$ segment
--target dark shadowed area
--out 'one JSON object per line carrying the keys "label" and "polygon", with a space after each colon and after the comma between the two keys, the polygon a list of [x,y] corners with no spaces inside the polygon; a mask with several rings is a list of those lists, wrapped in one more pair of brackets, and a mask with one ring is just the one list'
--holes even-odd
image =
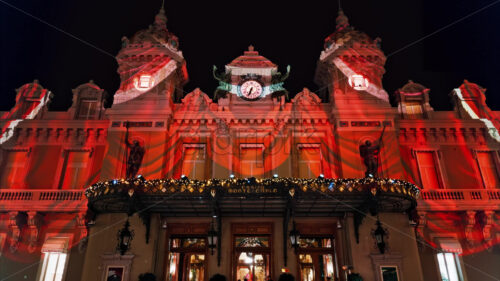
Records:
{"label": "dark shadowed area", "polygon": [[[51,110],[66,110],[71,104],[71,89],[91,79],[112,95],[119,86],[119,78],[116,72],[117,65],[114,58],[120,48],[122,35],[130,37],[137,31],[150,25],[161,4],[161,0],[149,1],[53,1],[22,1],[0,0],[0,89],[1,97],[0,110],[8,110],[14,105],[16,88],[35,79],[55,94]],[[491,0],[419,1],[371,1],[351,0],[342,2],[342,7],[354,27],[365,32],[372,37],[382,37],[382,48],[388,57],[384,79],[384,87],[390,95],[410,79],[430,88],[431,105],[438,110],[451,109],[448,93],[465,79],[487,88],[487,102],[492,109],[500,110],[500,88],[496,77],[500,71],[500,38],[496,30],[500,25],[500,1]],[[181,49],[187,62],[190,79],[184,90],[188,92],[198,87],[211,96],[217,84],[210,73],[214,64],[221,68],[243,52],[251,44],[263,55],[279,65],[282,71],[289,63],[293,69],[285,85],[293,96],[305,86],[316,92],[317,87],[312,81],[324,38],[334,31],[338,6],[337,1],[305,1],[295,4],[290,1],[167,1],[165,7],[168,19],[168,29],[179,37]],[[5,4],[7,3],[33,15],[95,46],[90,46]]]}

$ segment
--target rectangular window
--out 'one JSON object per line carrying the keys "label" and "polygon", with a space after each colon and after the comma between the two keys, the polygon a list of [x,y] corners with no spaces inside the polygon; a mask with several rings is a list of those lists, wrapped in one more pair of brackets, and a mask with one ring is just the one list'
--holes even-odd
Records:
{"label": "rectangular window", "polygon": [[97,101],[95,100],[84,99],[80,101],[80,106],[78,112],[78,119],[84,120],[91,119],[93,118],[96,112],[97,106]]}
{"label": "rectangular window", "polygon": [[495,157],[496,157],[495,152],[491,151],[478,151],[476,154],[477,160],[483,183],[485,188],[500,188],[499,177],[496,164]]}
{"label": "rectangular window", "polygon": [[65,269],[67,264],[67,252],[70,238],[66,237],[51,237],[46,240],[42,247],[42,259],[39,281],[62,281],[65,273]]}
{"label": "rectangular window", "polygon": [[185,145],[184,148],[182,168],[182,174],[192,179],[202,180],[206,178],[205,173],[206,168],[204,163],[206,163],[205,158],[206,153],[204,144],[191,144],[189,145]]}
{"label": "rectangular window", "polygon": [[26,164],[28,156],[28,151],[4,151],[4,162],[2,175],[1,182],[1,188],[24,188],[25,178]]}
{"label": "rectangular window", "polygon": [[441,279],[443,281],[463,281],[461,274],[459,259],[458,254],[454,253],[437,253],[437,257],[439,268]]}
{"label": "rectangular window", "polygon": [[77,189],[84,188],[87,183],[88,177],[88,166],[90,155],[90,151],[67,151],[67,154],[64,163],[62,172],[60,188],[65,189]]}
{"label": "rectangular window", "polygon": [[439,172],[438,163],[436,157],[436,151],[417,151],[416,154],[417,161],[422,187],[430,189],[442,188]]}
{"label": "rectangular window", "polygon": [[316,178],[322,173],[321,164],[321,154],[319,145],[313,144],[304,144],[298,146],[298,160],[299,178]]}
{"label": "rectangular window", "polygon": [[240,148],[241,174],[242,177],[262,177],[264,174],[264,156],[263,154],[264,150],[264,146],[260,144],[242,144]]}
{"label": "rectangular window", "polygon": [[139,84],[139,88],[148,88],[150,87],[150,83],[151,77],[150,75],[141,75],[140,77]]}
{"label": "rectangular window", "polygon": [[406,108],[406,115],[407,119],[421,119],[424,117],[423,112],[422,104],[420,102],[414,101],[408,101],[404,103],[404,104]]}

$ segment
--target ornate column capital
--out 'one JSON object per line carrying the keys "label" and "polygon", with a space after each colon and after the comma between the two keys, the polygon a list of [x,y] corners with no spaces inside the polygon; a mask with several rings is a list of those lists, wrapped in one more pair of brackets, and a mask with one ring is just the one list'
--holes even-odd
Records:
{"label": "ornate column capital", "polygon": [[466,211],[465,216],[465,236],[466,238],[468,243],[472,243],[472,242],[474,239],[473,235],[474,229],[476,222],[476,211]]}
{"label": "ornate column capital", "polygon": [[21,232],[20,228],[17,222],[17,217],[20,213],[18,211],[8,212],[9,216],[8,225],[11,230],[10,244],[9,247],[11,253],[15,253],[17,251],[19,244],[20,240]]}
{"label": "ornate column capital", "polygon": [[36,250],[39,237],[39,228],[36,217],[38,213],[35,211],[29,211],[28,213],[27,211],[28,219],[27,217],[28,237],[28,250],[31,254],[32,253]]}
{"label": "ornate column capital", "polygon": [[482,229],[484,241],[487,243],[489,243],[492,239],[492,235],[491,230],[493,226],[494,222],[494,219],[495,211],[491,210],[485,210],[484,212],[483,227],[483,231]]}

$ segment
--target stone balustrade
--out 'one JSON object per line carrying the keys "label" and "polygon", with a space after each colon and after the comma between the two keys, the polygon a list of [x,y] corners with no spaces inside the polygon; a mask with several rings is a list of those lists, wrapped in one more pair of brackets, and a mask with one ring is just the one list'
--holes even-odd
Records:
{"label": "stone balustrade", "polygon": [[87,210],[87,201],[84,195],[84,190],[41,190],[34,189],[28,190],[0,189],[0,211],[29,211],[52,212],[81,212]]}
{"label": "stone balustrade", "polygon": [[420,198],[418,201],[418,210],[427,211],[456,211],[479,210],[494,210],[500,208],[500,189],[425,189],[420,191]]}

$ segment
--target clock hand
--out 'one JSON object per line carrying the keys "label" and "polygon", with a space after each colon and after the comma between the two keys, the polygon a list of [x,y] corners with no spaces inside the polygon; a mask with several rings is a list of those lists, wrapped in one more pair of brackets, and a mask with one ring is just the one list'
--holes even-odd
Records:
{"label": "clock hand", "polygon": [[249,93],[250,96],[254,88],[252,87],[251,86]]}

